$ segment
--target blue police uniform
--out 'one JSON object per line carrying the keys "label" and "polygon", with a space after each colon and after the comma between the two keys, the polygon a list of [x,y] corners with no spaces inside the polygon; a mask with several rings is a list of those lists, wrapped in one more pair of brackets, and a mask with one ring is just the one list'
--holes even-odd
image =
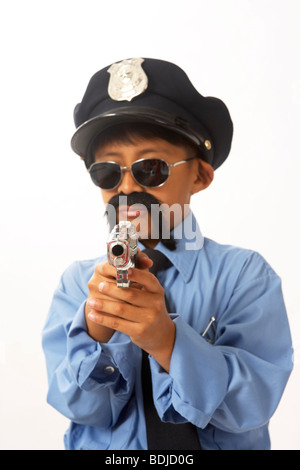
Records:
{"label": "blue police uniform", "polygon": [[[194,242],[190,231],[194,217],[191,211],[184,221],[183,237],[177,241],[176,251],[169,251],[161,243],[156,247],[172,261],[172,266],[157,275],[164,287],[171,309],[171,316],[176,326],[176,337],[169,374],[150,356],[150,362],[153,385],[153,395],[157,411],[162,420],[177,423],[188,421],[196,425],[202,449],[265,450],[270,448],[268,424],[278,405],[292,369],[292,345],[287,317],[282,294],[280,278],[258,253],[236,247],[221,245],[201,235],[199,227]],[[46,357],[49,382],[48,402],[72,422],[65,436],[66,449],[147,449],[141,380],[141,350],[131,342],[128,336],[116,331],[108,343],[100,345],[87,334],[84,313],[84,308],[88,293],[87,285],[96,265],[101,259],[74,263],[65,271],[55,292],[47,321],[43,331],[43,345]],[[209,329],[203,334],[211,322]]]}
{"label": "blue police uniform", "polygon": [[[268,423],[278,405],[292,369],[292,345],[279,277],[262,257],[253,251],[218,244],[202,236],[199,227],[193,232],[194,217],[191,211],[181,225],[182,231],[173,252],[161,242],[155,247],[168,257],[173,265],[157,275],[164,287],[176,329],[176,338],[168,373],[150,356],[154,403],[161,421],[177,423],[189,422],[196,426],[202,449],[270,449]],[[65,436],[66,449],[147,449],[147,442],[141,378],[142,351],[125,335],[116,331],[108,343],[100,344],[88,336],[84,312],[89,281],[100,259],[75,262],[64,273],[56,290],[43,332],[43,346],[46,358],[49,383],[48,402],[71,421]],[[220,99],[201,95],[178,66],[162,60],[137,58],[126,60],[102,69],[91,78],[82,100],[74,109],[76,131],[71,142],[74,152],[80,155],[90,172],[93,165],[93,145],[107,130],[117,125],[138,123],[155,125],[179,135],[193,145],[197,156],[216,169],[224,163],[230,151],[233,132],[233,126],[228,109]],[[122,170],[116,165],[110,163],[105,189],[117,186]],[[114,181],[110,179],[112,170],[120,173]],[[140,177],[139,182],[146,187],[152,185]],[[101,188],[100,169],[95,180]]]}

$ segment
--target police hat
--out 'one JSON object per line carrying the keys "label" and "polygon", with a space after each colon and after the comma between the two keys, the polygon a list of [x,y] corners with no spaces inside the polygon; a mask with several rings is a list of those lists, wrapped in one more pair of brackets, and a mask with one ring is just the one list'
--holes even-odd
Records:
{"label": "police hat", "polygon": [[211,97],[204,97],[195,89],[185,72],[176,65],[162,60],[152,59],[135,58],[122,61],[111,65],[99,71],[91,78],[81,103],[76,106],[74,112],[74,120],[77,129],[71,140],[72,149],[86,161],[90,147],[95,138],[109,127],[124,122],[142,122],[155,124],[165,127],[183,135],[198,146],[204,159],[216,170],[226,159],[230,151],[233,132],[233,125],[227,107],[221,100]]}

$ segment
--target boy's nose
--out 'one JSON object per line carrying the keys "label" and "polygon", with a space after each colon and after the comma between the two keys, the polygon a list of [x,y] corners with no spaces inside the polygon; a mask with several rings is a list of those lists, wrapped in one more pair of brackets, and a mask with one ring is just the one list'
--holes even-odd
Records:
{"label": "boy's nose", "polygon": [[130,170],[124,170],[122,180],[118,188],[119,193],[123,192],[125,194],[129,194],[136,191],[140,192],[140,191],[144,189],[135,181],[132,175]]}

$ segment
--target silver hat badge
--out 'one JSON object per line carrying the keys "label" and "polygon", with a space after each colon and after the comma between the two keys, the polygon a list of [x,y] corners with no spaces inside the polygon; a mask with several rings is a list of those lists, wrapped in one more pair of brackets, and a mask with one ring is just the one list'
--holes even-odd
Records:
{"label": "silver hat badge", "polygon": [[148,78],[141,65],[145,60],[141,58],[136,58],[132,59],[128,59],[118,63],[112,64],[108,70],[110,77],[108,88],[108,93],[111,98],[116,101],[130,101],[135,97],[143,93],[148,88]]}

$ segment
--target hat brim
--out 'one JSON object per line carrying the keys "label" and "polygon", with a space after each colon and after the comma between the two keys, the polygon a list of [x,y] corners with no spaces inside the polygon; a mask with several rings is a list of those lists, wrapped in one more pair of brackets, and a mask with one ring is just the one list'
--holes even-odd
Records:
{"label": "hat brim", "polygon": [[82,157],[85,160],[88,156],[91,144],[97,136],[110,127],[126,122],[142,122],[154,124],[170,129],[184,136],[194,144],[202,149],[204,158],[210,164],[213,160],[213,148],[207,149],[204,144],[207,137],[207,132],[204,128],[199,130],[199,124],[196,129],[187,121],[166,113],[153,108],[137,106],[131,106],[129,107],[123,107],[111,110],[90,119],[78,127],[71,140],[71,146],[75,153]]}

